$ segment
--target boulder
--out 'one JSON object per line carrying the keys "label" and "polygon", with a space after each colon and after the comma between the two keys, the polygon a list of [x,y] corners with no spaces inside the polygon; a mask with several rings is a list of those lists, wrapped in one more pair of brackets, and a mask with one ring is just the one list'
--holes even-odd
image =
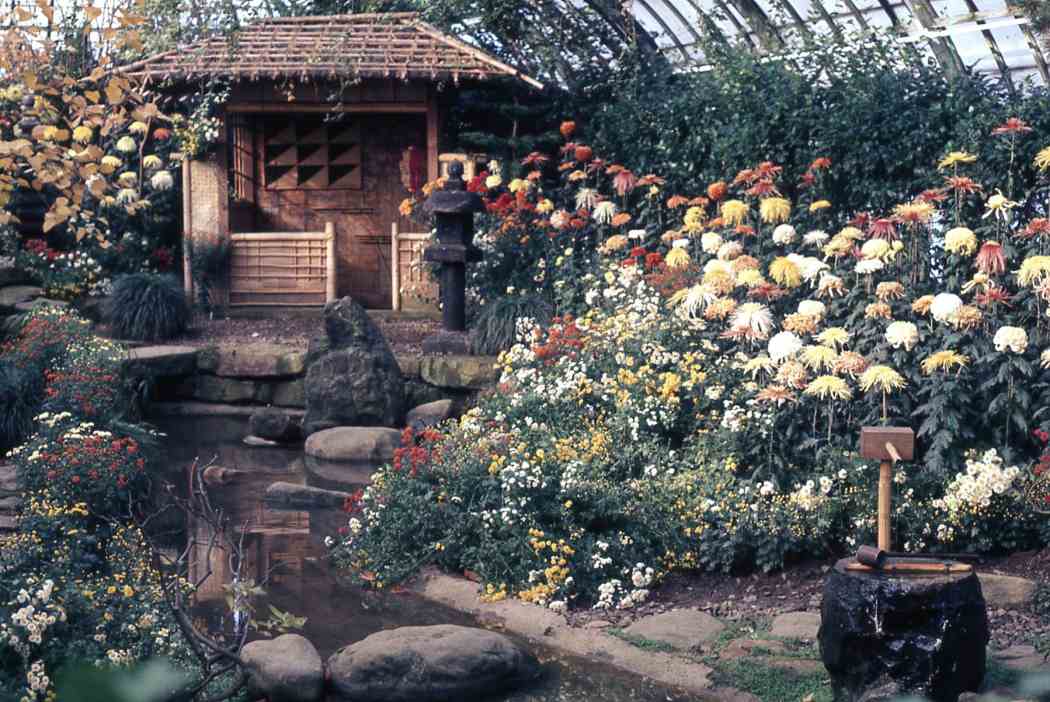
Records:
{"label": "boulder", "polygon": [[326,343],[310,352],[309,357],[317,359],[310,364],[305,381],[306,411],[304,429],[307,434],[338,426],[400,426],[404,411],[404,382],[397,362],[381,332],[363,309],[349,297],[325,305],[325,322],[328,338]]}
{"label": "boulder", "polygon": [[414,430],[419,431],[428,427],[435,426],[448,419],[452,416],[453,402],[449,399],[443,399],[416,406],[406,414],[405,424]]}
{"label": "boulder", "polygon": [[302,436],[301,427],[296,419],[291,416],[287,411],[271,407],[256,409],[249,418],[249,426],[251,434],[261,438],[279,442],[295,442],[301,440]]}
{"label": "boulder", "polygon": [[285,482],[276,482],[267,487],[264,495],[266,502],[295,507],[342,507],[350,493]]}
{"label": "boulder", "polygon": [[273,639],[253,641],[243,647],[241,654],[248,677],[248,691],[252,699],[263,697],[270,702],[317,702],[322,699],[324,691],[324,672],[323,663],[316,649],[307,639],[297,634],[284,634]]}
{"label": "boulder", "polygon": [[302,378],[298,378],[293,380],[278,382],[272,384],[272,404],[283,407],[304,408],[306,404],[304,382]]}
{"label": "boulder", "polygon": [[348,702],[432,702],[475,699],[535,679],[541,671],[537,660],[505,635],[482,629],[450,625],[400,627],[378,632],[339,650],[327,661],[330,684],[337,697]]}
{"label": "boulder", "polygon": [[13,285],[0,288],[0,312],[7,314],[13,314],[17,304],[29,301],[41,296],[43,292],[42,288],[30,285]]}
{"label": "boulder", "polygon": [[696,609],[677,609],[662,613],[642,617],[625,629],[625,633],[635,638],[661,642],[680,650],[687,650],[695,647],[719,634],[726,627],[721,621],[707,613]]}
{"label": "boulder", "polygon": [[427,355],[420,360],[420,374],[423,380],[432,385],[444,388],[477,390],[493,386],[497,383],[500,374],[495,357],[471,356],[447,356]]}
{"label": "boulder", "polygon": [[304,468],[312,484],[338,491],[347,491],[351,492],[368,486],[372,481],[372,476],[376,469],[375,465],[364,463],[333,462],[319,459],[309,456],[304,457]]}
{"label": "boulder", "polygon": [[400,445],[401,433],[397,430],[379,427],[337,427],[320,431],[310,435],[305,444],[305,453],[309,456],[331,462],[386,462],[391,460],[395,449]]}
{"label": "boulder", "polygon": [[978,573],[978,577],[985,600],[989,608],[997,609],[1004,608],[1022,608],[1028,606],[1035,594],[1037,585],[1034,581],[1021,577],[987,573]]}
{"label": "boulder", "polygon": [[186,346],[143,346],[129,350],[124,365],[124,370],[129,376],[154,378],[161,377],[190,375],[196,372],[197,365],[198,348]]}

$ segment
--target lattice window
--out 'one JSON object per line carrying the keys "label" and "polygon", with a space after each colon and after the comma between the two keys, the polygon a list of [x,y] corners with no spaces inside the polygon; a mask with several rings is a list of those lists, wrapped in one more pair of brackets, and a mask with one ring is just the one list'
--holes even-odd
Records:
{"label": "lattice window", "polygon": [[263,121],[263,155],[265,188],[281,190],[304,189],[362,189],[360,124],[353,120],[328,121],[304,116],[269,117]]}

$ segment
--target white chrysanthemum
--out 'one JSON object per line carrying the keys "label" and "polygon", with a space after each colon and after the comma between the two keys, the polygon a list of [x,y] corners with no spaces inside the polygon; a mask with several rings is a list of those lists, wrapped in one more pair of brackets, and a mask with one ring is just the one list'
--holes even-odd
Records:
{"label": "white chrysanthemum", "polygon": [[772,236],[773,241],[778,244],[785,245],[791,244],[795,240],[797,235],[794,227],[789,224],[780,224],[774,230]]}
{"label": "white chrysanthemum", "polygon": [[759,335],[767,335],[773,325],[773,319],[770,310],[764,304],[753,302],[747,302],[740,305],[733,314],[730,324],[731,328],[738,330],[749,330]]}
{"label": "white chrysanthemum", "polygon": [[804,315],[821,318],[826,314],[826,308],[825,304],[819,301],[810,299],[799,301],[797,312]]}
{"label": "white chrysanthemum", "polygon": [[156,190],[167,190],[172,188],[174,184],[174,179],[169,170],[160,170],[153,175],[150,180],[151,186]]}
{"label": "white chrysanthemum", "polygon": [[824,230],[812,230],[803,235],[803,243],[807,245],[816,246],[821,246],[828,240],[829,236]]}
{"label": "white chrysanthemum", "polygon": [[917,326],[914,323],[906,321],[893,321],[888,326],[885,333],[886,340],[893,348],[898,349],[902,347],[909,352],[919,341],[919,334]]}
{"label": "white chrysanthemum", "polygon": [[610,224],[617,211],[615,204],[607,200],[599,203],[594,207],[593,215],[593,219],[600,224]]}
{"label": "white chrysanthemum", "polygon": [[797,354],[802,349],[803,344],[800,338],[792,332],[788,331],[783,331],[770,338],[768,345],[768,354],[770,358],[774,363],[778,363]]}
{"label": "white chrysanthemum", "polygon": [[823,271],[829,270],[829,266],[821,260],[814,257],[805,256],[795,253],[790,253],[785,257],[798,267],[802,276],[803,280],[811,283],[818,278]]}
{"label": "white chrysanthemum", "polygon": [[130,204],[135,202],[138,198],[138,194],[136,190],[132,188],[123,188],[118,191],[116,198],[117,202],[121,204]]}
{"label": "white chrysanthemum", "polygon": [[1028,336],[1026,330],[1020,327],[1008,326],[1003,326],[998,329],[993,339],[994,345],[997,351],[1004,352],[1008,350],[1014,353],[1019,354],[1024,353],[1028,345]]}
{"label": "white chrysanthemum", "polygon": [[679,305],[679,309],[687,315],[691,317],[695,317],[702,313],[710,303],[717,298],[717,294],[708,286],[701,283],[691,286]]}
{"label": "white chrysanthemum", "polygon": [[1042,352],[1040,356],[1040,363],[1043,368],[1050,368],[1050,348],[1048,348]]}
{"label": "white chrysanthemum", "polygon": [[497,174],[492,174],[486,177],[485,184],[486,188],[493,189],[499,187],[502,183],[502,178]]}
{"label": "white chrysanthemum", "polygon": [[930,314],[936,321],[943,322],[949,321],[951,317],[963,304],[962,299],[957,295],[950,293],[941,293],[935,296],[930,306]]}
{"label": "white chrysanthemum", "polygon": [[739,242],[727,242],[718,248],[716,255],[720,260],[729,261],[736,259],[745,251]]}
{"label": "white chrysanthemum", "polygon": [[872,274],[884,268],[884,263],[879,258],[867,258],[860,261],[858,261],[855,267],[855,272],[859,274]]}
{"label": "white chrysanthemum", "polygon": [[703,268],[704,275],[716,272],[723,273],[731,278],[735,278],[735,274],[730,263],[716,258],[706,262]]}
{"label": "white chrysanthemum", "polygon": [[123,136],[116,142],[116,149],[123,153],[131,153],[137,151],[138,146],[135,140],[129,136]]}
{"label": "white chrysanthemum", "polygon": [[709,231],[703,233],[701,236],[701,247],[704,252],[710,254],[715,254],[723,243],[722,237],[716,232]]}

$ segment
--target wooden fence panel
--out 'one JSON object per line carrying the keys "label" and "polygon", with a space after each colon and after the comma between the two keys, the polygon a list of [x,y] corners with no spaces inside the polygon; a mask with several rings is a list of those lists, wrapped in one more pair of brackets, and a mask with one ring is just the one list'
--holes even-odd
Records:
{"label": "wooden fence panel", "polygon": [[326,223],[324,232],[287,232],[239,233],[231,235],[231,252],[229,301],[231,306],[320,306],[336,298],[336,265],[334,224]]}
{"label": "wooden fence panel", "polygon": [[393,222],[391,228],[391,247],[392,309],[396,311],[401,310],[432,310],[437,308],[436,302],[439,295],[438,284],[429,274],[423,262],[423,250],[430,238],[430,233],[400,232],[397,223]]}

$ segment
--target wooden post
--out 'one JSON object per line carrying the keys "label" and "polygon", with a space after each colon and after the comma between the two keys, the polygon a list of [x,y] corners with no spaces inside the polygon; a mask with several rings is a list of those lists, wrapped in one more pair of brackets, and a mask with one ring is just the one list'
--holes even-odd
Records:
{"label": "wooden post", "polygon": [[439,166],[439,146],[440,120],[436,92],[431,88],[428,92],[427,101],[426,124],[426,132],[428,181],[433,181],[440,177]]}
{"label": "wooden post", "polygon": [[892,534],[891,530],[893,475],[893,465],[902,460],[912,460],[914,456],[914,433],[910,428],[900,427],[863,427],[861,432],[860,453],[862,457],[880,460],[878,491],[877,544],[879,549],[886,551],[892,550]]}
{"label": "wooden post", "polygon": [[192,304],[194,299],[193,286],[191,253],[192,241],[192,182],[190,160],[187,156],[182,159],[182,178],[183,194],[182,198],[183,210],[183,241],[184,291],[188,303]]}
{"label": "wooden post", "polygon": [[335,250],[335,232],[334,223],[329,221],[325,223],[326,276],[326,302],[331,302],[335,300],[337,295],[337,266]]}
{"label": "wooden post", "polygon": [[891,507],[892,485],[892,463],[887,460],[880,462],[880,470],[878,490],[877,543],[879,549],[886,551],[891,551]]}
{"label": "wooden post", "polygon": [[400,281],[399,242],[398,243],[399,229],[397,221],[391,223],[391,240],[392,244],[391,259],[392,310],[397,311],[401,310]]}

